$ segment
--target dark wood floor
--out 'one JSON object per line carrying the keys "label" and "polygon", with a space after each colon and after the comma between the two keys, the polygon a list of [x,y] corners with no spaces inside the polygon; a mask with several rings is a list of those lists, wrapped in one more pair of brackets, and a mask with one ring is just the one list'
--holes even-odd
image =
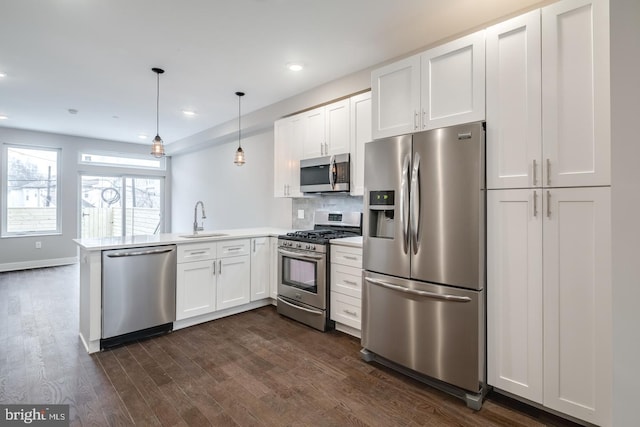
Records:
{"label": "dark wood floor", "polygon": [[273,307],[267,307],[174,332],[170,334],[92,355],[86,353],[78,337],[78,270],[77,265],[0,274],[0,403],[61,403],[70,405],[71,425],[93,425],[260,426],[306,425],[315,426],[516,426],[571,425],[566,421],[490,396],[480,412],[471,411],[461,401],[380,366],[361,361],[359,340],[338,332],[321,333],[278,315]]}

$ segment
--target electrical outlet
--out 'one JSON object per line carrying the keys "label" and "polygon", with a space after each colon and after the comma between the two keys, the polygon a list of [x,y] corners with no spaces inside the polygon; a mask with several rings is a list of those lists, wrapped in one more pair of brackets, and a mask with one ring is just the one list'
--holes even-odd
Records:
{"label": "electrical outlet", "polygon": [[304,219],[305,215],[304,217],[304,210],[302,209],[298,209],[298,219]]}
{"label": "electrical outlet", "polygon": [[40,241],[36,241],[35,244],[35,248],[37,249],[41,249],[42,247],[42,243]]}

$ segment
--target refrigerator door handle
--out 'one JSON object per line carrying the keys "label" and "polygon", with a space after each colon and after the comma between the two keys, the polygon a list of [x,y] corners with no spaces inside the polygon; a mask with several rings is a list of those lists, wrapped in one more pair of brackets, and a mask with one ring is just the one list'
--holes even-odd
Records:
{"label": "refrigerator door handle", "polygon": [[409,180],[410,158],[410,154],[407,154],[404,159],[402,171],[401,185],[400,192],[401,190],[400,199],[400,218],[403,235],[403,250],[406,255],[408,253],[409,233]]}
{"label": "refrigerator door handle", "polygon": [[446,294],[442,294],[431,292],[412,289],[404,287],[405,286],[395,285],[381,280],[365,277],[365,281],[377,285],[393,290],[403,292],[408,294],[431,298],[436,299],[444,300],[452,302],[470,302],[472,298]]}
{"label": "refrigerator door handle", "polygon": [[411,192],[410,196],[411,212],[410,218],[411,224],[410,228],[411,232],[411,241],[413,249],[413,253],[417,254],[419,247],[419,239],[418,241],[420,218],[420,192],[419,179],[420,157],[419,153],[415,152],[414,157],[411,178]]}

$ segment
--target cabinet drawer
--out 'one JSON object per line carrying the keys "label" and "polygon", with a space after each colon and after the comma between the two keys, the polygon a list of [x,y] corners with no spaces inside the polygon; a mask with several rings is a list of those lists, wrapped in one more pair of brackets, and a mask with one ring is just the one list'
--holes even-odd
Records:
{"label": "cabinet drawer", "polygon": [[235,256],[248,255],[250,254],[250,239],[242,239],[240,240],[234,240],[218,242],[217,245],[217,254],[218,258],[223,258]]}
{"label": "cabinet drawer", "polygon": [[331,291],[335,291],[347,295],[357,298],[361,298],[362,280],[362,270],[359,268],[331,263]]}
{"label": "cabinet drawer", "polygon": [[341,294],[337,292],[331,292],[331,307],[330,311],[331,315],[331,319],[337,322],[354,328],[360,331],[361,327],[361,304],[360,299]]}
{"label": "cabinet drawer", "polygon": [[196,261],[211,260],[216,258],[216,242],[202,242],[200,243],[178,245],[177,250],[177,263],[180,263]]}
{"label": "cabinet drawer", "polygon": [[362,267],[362,249],[360,248],[350,247],[338,245],[333,244],[335,245],[331,245],[331,263],[335,263],[355,267],[361,269]]}

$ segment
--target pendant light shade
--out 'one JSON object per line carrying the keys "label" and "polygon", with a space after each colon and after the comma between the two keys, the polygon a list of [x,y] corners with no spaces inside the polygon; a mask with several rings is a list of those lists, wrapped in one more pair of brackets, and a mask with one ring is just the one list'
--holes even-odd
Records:
{"label": "pendant light shade", "polygon": [[157,74],[157,93],[156,126],[156,135],[153,141],[151,149],[151,153],[154,157],[159,158],[165,156],[165,152],[163,142],[159,134],[159,80],[160,74],[164,73],[164,70],[159,68],[152,68],[152,71]]}
{"label": "pendant light shade", "polygon": [[234,162],[237,166],[242,166],[245,162],[245,155],[243,150],[241,146],[241,97],[246,94],[243,92],[234,92],[238,97],[238,148],[235,153]]}

